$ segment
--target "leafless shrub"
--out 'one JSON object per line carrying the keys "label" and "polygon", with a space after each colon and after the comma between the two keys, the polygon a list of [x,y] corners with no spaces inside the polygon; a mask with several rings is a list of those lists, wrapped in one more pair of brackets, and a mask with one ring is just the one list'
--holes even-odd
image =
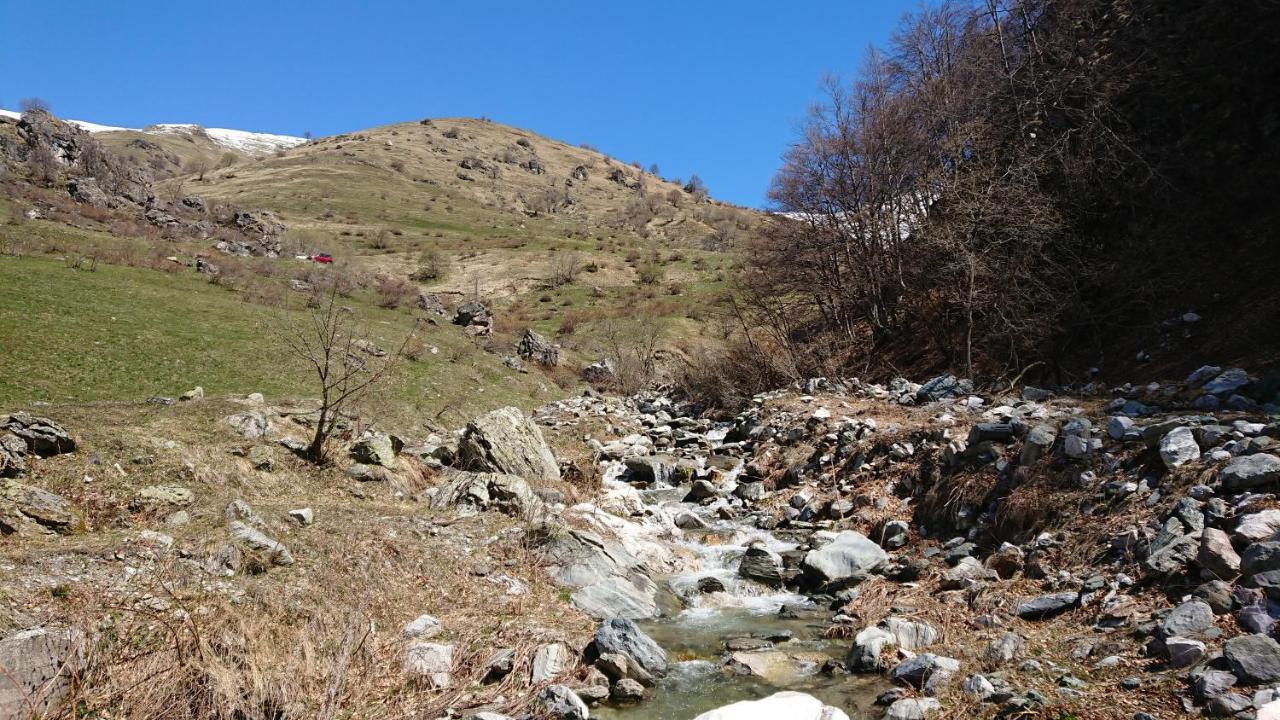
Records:
{"label": "leafless shrub", "polygon": [[397,358],[401,357],[414,332],[410,331],[395,351],[380,359],[365,355],[358,348],[368,340],[350,308],[339,304],[337,293],[331,289],[324,297],[320,305],[298,318],[282,318],[279,323],[279,335],[289,352],[306,363],[312,371],[319,396],[319,401],[310,442],[306,454],[311,461],[321,463],[326,460],[328,440],[346,409],[357,402],[389,375]]}

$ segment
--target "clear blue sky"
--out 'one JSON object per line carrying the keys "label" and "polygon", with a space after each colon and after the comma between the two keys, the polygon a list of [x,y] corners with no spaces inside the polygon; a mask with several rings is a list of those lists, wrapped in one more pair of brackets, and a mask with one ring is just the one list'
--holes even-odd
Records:
{"label": "clear blue sky", "polygon": [[869,45],[883,43],[914,0],[736,1],[480,1],[292,2],[228,0],[0,0],[1,106],[14,110],[22,97],[39,96],[62,116],[133,128],[156,122],[193,122],[212,127],[319,136],[430,116],[484,116],[572,143],[588,142],[627,162],[657,163],[665,176],[701,175],[717,198],[759,207],[779,160],[826,73],[850,74]]}

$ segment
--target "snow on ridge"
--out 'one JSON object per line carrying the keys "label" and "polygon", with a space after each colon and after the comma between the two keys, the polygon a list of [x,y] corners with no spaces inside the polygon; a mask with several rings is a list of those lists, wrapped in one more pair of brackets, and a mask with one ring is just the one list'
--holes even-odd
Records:
{"label": "snow on ridge", "polygon": [[[222,128],[204,128],[205,134],[214,142],[225,147],[251,154],[264,154],[297,146],[308,141],[304,138],[299,137]],[[103,125],[79,120],[65,120],[91,133],[123,131],[141,132],[151,134],[175,134],[196,132],[201,126],[191,123],[165,123],[150,125],[145,128],[137,129]],[[16,119],[21,118],[21,113],[7,110],[0,110],[0,116]]]}
{"label": "snow on ridge", "polygon": [[[64,120],[91,133],[103,132],[122,131],[131,130],[128,128],[103,125],[85,121],[70,119]],[[16,119],[21,118],[21,113],[7,110],[0,110],[0,116]]]}
{"label": "snow on ridge", "polygon": [[308,142],[305,138],[299,137],[222,128],[202,128],[196,124],[184,123],[161,123],[146,127],[142,132],[155,133],[190,133],[202,130],[211,140],[223,146],[252,154],[273,152],[277,150],[290,148]]}

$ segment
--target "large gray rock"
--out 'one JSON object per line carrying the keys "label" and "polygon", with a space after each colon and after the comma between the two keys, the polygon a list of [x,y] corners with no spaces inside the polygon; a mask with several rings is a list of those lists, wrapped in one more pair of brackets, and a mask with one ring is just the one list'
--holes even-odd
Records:
{"label": "large gray rock", "polygon": [[1232,393],[1248,385],[1251,381],[1246,371],[1239,368],[1229,368],[1203,386],[1205,392],[1216,395]]}
{"label": "large gray rock", "polygon": [[85,668],[84,639],[81,633],[76,629],[36,628],[16,633],[0,640],[0,718],[24,719],[44,716],[45,712],[55,709],[65,699],[74,677]]}
{"label": "large gray rock", "polygon": [[1192,560],[1196,558],[1199,550],[1200,540],[1198,536],[1189,534],[1172,537],[1166,542],[1160,545],[1145,558],[1143,562],[1144,568],[1154,575],[1167,575],[1179,572]]}
{"label": "large gray rock", "polygon": [[1274,539],[1280,532],[1280,509],[1270,509],[1249,514],[1240,518],[1234,531],[1233,535],[1246,544]]}
{"label": "large gray rock", "polygon": [[477,512],[492,509],[530,521],[539,521],[546,518],[546,506],[523,478],[509,474],[445,470],[445,482],[436,488],[430,503],[433,508],[456,506],[468,512]]}
{"label": "large gray rock", "polygon": [[884,661],[882,653],[887,646],[908,651],[915,651],[932,645],[938,638],[938,631],[927,623],[907,620],[896,617],[891,617],[874,626],[863,629],[856,637],[847,659],[847,665],[852,669],[864,672],[874,672],[880,670]]}
{"label": "large gray rock", "polygon": [[904,698],[894,701],[888,708],[884,716],[884,720],[926,720],[930,714],[937,712],[941,709],[941,703],[935,698]]}
{"label": "large gray rock", "polygon": [[1158,629],[1159,635],[1163,638],[1178,636],[1190,638],[1198,637],[1214,626],[1214,614],[1209,604],[1199,599],[1194,599],[1183,603],[1174,608],[1159,625]]}
{"label": "large gray rock", "polygon": [[233,520],[228,524],[229,531],[233,539],[255,550],[265,553],[272,564],[280,566],[292,566],[295,561],[288,548],[283,544],[267,535],[262,531],[239,520]]}
{"label": "large gray rock", "polygon": [[1187,427],[1179,427],[1170,431],[1160,440],[1159,453],[1166,467],[1175,468],[1197,459],[1200,455],[1200,449],[1196,441],[1193,431]]}
{"label": "large gray rock", "polygon": [[1221,472],[1219,477],[1224,488],[1228,490],[1245,490],[1275,483],[1280,480],[1280,458],[1267,454],[1260,453],[1234,458]]}
{"label": "large gray rock", "polygon": [[806,694],[792,691],[779,692],[759,700],[741,701],[700,714],[693,720],[849,720],[848,716],[836,707],[826,705],[816,698]]}
{"label": "large gray rock", "polygon": [[410,645],[406,652],[404,666],[406,674],[434,688],[448,688],[452,682],[451,674],[454,662],[454,645],[420,642]]}
{"label": "large gray rock", "polygon": [[1226,579],[1233,578],[1239,573],[1241,560],[1240,556],[1236,553],[1227,534],[1216,528],[1207,528],[1203,531],[1197,556],[1197,561],[1203,570],[1220,579]]}
{"label": "large gray rock", "polygon": [[379,466],[391,469],[395,467],[398,449],[393,438],[386,434],[378,433],[357,441],[352,446],[350,452],[353,459],[360,463]]}
{"label": "large gray rock", "polygon": [[1048,618],[1066,611],[1074,607],[1079,599],[1079,593],[1072,591],[1061,592],[1043,595],[1017,605],[1017,613],[1020,618],[1032,620]]}
{"label": "large gray rock", "polygon": [[513,474],[533,481],[557,481],[560,477],[558,465],[539,428],[516,407],[505,407],[491,412],[474,419],[469,423],[459,444],[458,457],[460,466],[466,469],[487,472]]}
{"label": "large gray rock", "polygon": [[1050,425],[1038,425],[1029,431],[1023,445],[1018,462],[1022,465],[1032,465],[1048,455],[1057,439],[1057,429]]}
{"label": "large gray rock", "polygon": [[923,688],[936,676],[943,674],[950,676],[959,671],[960,665],[957,660],[929,653],[922,653],[901,662],[894,666],[890,672],[890,680],[917,688]]}
{"label": "large gray rock", "polygon": [[618,617],[608,619],[601,624],[593,639],[596,655],[614,654],[626,657],[630,663],[640,668],[650,675],[656,677],[663,677],[668,669],[668,660],[665,651],[630,620]]}
{"label": "large gray rock", "polygon": [[10,433],[0,431],[0,478],[17,477],[26,471],[26,462],[24,456],[28,450],[26,441],[19,437]]}
{"label": "large gray rock", "polygon": [[[82,521],[69,501],[61,496],[38,487],[21,483],[11,479],[0,480],[0,525],[10,525],[4,518],[9,517],[21,522],[32,522],[50,531],[66,534],[74,532],[82,527]],[[23,532],[20,526],[9,531],[13,532]]]}
{"label": "large gray rock", "polygon": [[522,337],[518,347],[518,355],[525,359],[547,367],[553,367],[558,364],[559,356],[559,349],[546,338],[535,332],[531,329],[527,329]]}
{"label": "large gray rock", "polygon": [[568,649],[562,643],[551,643],[539,647],[534,656],[531,665],[530,682],[535,685],[554,679],[563,673],[569,666],[571,662]]}
{"label": "large gray rock", "polygon": [[1243,684],[1253,685],[1280,681],[1280,643],[1264,635],[1242,635],[1225,641],[1222,652],[1233,673]]}
{"label": "large gray rock", "polygon": [[860,581],[887,561],[888,555],[882,548],[860,533],[852,531],[845,531],[838,534],[834,540],[820,548],[809,552],[802,561],[802,568],[805,574],[823,584],[846,584]]}
{"label": "large gray rock", "polygon": [[618,542],[584,531],[557,525],[548,525],[540,551],[554,583],[573,590],[570,596],[571,603],[590,617],[602,620],[615,617],[639,619],[656,617],[658,613],[656,597],[657,585],[648,577],[645,564]]}
{"label": "large gray rock", "polygon": [[583,700],[571,689],[563,685],[552,685],[545,688],[539,693],[538,701],[545,714],[555,720],[587,720],[589,716],[589,709]]}
{"label": "large gray rock", "polygon": [[748,547],[739,564],[738,574],[742,577],[773,587],[781,587],[783,583],[782,573],[783,561],[778,554],[761,545],[753,545]]}
{"label": "large gray rock", "polygon": [[0,425],[0,430],[7,430],[14,435],[24,440],[27,446],[27,451],[41,457],[46,457],[75,451],[76,445],[74,441],[63,427],[53,421],[46,418],[31,416],[23,411],[9,416],[4,424]]}
{"label": "large gray rock", "polygon": [[1241,573],[1247,575],[1280,570],[1280,542],[1273,541],[1253,543],[1249,545],[1241,555]]}
{"label": "large gray rock", "polygon": [[224,418],[224,422],[237,433],[247,439],[255,439],[264,437],[271,430],[271,424],[268,418],[262,413],[252,411],[233,415]]}
{"label": "large gray rock", "polygon": [[1206,651],[1206,646],[1203,642],[1188,638],[1175,636],[1165,639],[1165,652],[1169,660],[1169,666],[1176,668],[1187,667],[1196,663],[1203,657]]}

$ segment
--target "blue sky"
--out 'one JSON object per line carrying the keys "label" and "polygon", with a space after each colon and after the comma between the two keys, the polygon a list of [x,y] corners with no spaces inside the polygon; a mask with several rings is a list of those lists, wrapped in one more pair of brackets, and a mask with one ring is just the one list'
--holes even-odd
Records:
{"label": "blue sky", "polygon": [[481,115],[573,143],[587,142],[627,162],[657,163],[665,176],[701,175],[717,198],[759,207],[779,159],[827,73],[851,74],[868,45],[883,43],[914,0],[740,1],[559,2],[405,1],[376,2],[196,0],[180,3],[145,0],[3,0],[0,5],[1,106],[15,110],[21,97],[38,96],[49,101],[58,115],[131,128],[162,121],[299,135],[308,130],[318,136],[425,117]]}

